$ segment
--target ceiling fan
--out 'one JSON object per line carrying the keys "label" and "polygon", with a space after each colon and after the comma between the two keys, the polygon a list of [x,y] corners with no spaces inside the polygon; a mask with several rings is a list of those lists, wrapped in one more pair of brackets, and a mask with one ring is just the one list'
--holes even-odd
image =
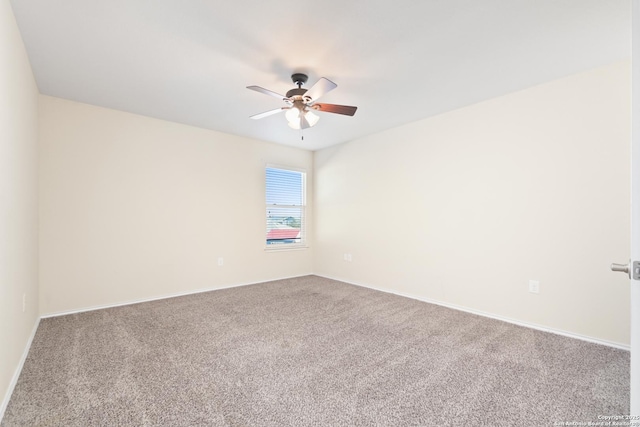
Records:
{"label": "ceiling fan", "polygon": [[290,127],[294,129],[306,129],[312,127],[318,122],[319,117],[312,112],[317,111],[353,116],[358,107],[315,102],[323,95],[337,87],[335,83],[323,77],[318,80],[309,90],[301,88],[308,80],[307,74],[295,73],[291,77],[292,80],[298,87],[288,91],[285,96],[258,86],[247,86],[247,88],[258,92],[278,98],[285,102],[286,106],[251,116],[252,119],[260,119],[284,111]]}

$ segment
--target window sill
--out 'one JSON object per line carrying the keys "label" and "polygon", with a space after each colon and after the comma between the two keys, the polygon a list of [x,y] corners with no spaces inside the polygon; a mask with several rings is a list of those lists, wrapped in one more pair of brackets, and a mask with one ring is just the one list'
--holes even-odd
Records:
{"label": "window sill", "polygon": [[307,245],[301,244],[303,245],[271,245],[267,246],[264,248],[265,252],[274,252],[289,251],[304,250],[309,248],[309,246]]}

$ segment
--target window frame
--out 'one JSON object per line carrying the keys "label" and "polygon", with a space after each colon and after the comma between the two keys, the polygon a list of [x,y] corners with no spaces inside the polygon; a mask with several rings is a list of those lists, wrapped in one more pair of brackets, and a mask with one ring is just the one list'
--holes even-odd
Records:
{"label": "window frame", "polygon": [[[264,166],[264,197],[265,209],[264,224],[265,228],[264,237],[264,251],[276,251],[299,250],[308,248],[307,229],[307,169],[268,163]],[[301,186],[302,194],[301,200],[302,204],[300,206],[294,205],[283,205],[267,204],[267,169],[275,169],[293,172],[297,172],[302,174],[301,179],[302,181]],[[268,210],[275,207],[280,208],[289,208],[300,209],[301,215],[300,224],[300,243],[288,243],[268,244],[266,238],[268,231]]]}

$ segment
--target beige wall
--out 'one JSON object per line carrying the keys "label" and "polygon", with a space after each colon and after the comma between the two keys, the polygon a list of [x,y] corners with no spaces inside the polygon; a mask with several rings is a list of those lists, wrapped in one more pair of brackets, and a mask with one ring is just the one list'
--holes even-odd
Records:
{"label": "beige wall", "polygon": [[[313,185],[311,152],[45,96],[40,96],[40,264],[41,314],[48,314],[292,276],[312,273],[312,249],[275,252],[264,251],[265,226],[264,167],[268,163],[307,169],[309,190]],[[218,257],[224,257],[224,267],[217,266]]]}
{"label": "beige wall", "polygon": [[[24,46],[8,0],[0,0],[0,400],[0,420],[4,411],[13,378],[38,318],[37,205],[37,112],[38,92]],[[23,295],[26,296],[26,307],[23,313]]]}
{"label": "beige wall", "polygon": [[[315,273],[417,297],[624,345],[629,343],[629,281],[608,271],[609,263],[628,259],[630,223],[630,63],[620,63],[569,77],[317,152],[315,158],[316,251],[314,269]],[[536,295],[528,292],[528,279],[540,281],[540,293]],[[352,262],[343,261],[343,254],[352,253]]]}

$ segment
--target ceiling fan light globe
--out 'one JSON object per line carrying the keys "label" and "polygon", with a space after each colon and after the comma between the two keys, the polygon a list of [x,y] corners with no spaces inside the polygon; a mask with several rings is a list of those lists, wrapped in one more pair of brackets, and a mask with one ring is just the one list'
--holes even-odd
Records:
{"label": "ceiling fan light globe", "polygon": [[295,130],[299,130],[301,129],[300,124],[300,120],[295,120],[297,121],[289,121],[288,123],[289,127]]}
{"label": "ceiling fan light globe", "polygon": [[295,122],[299,122],[299,117],[300,111],[297,107],[292,107],[286,111],[285,116],[289,123]]}
{"label": "ceiling fan light globe", "polygon": [[311,111],[307,111],[305,115],[305,117],[310,127],[313,127],[319,120],[319,116],[318,116]]}

